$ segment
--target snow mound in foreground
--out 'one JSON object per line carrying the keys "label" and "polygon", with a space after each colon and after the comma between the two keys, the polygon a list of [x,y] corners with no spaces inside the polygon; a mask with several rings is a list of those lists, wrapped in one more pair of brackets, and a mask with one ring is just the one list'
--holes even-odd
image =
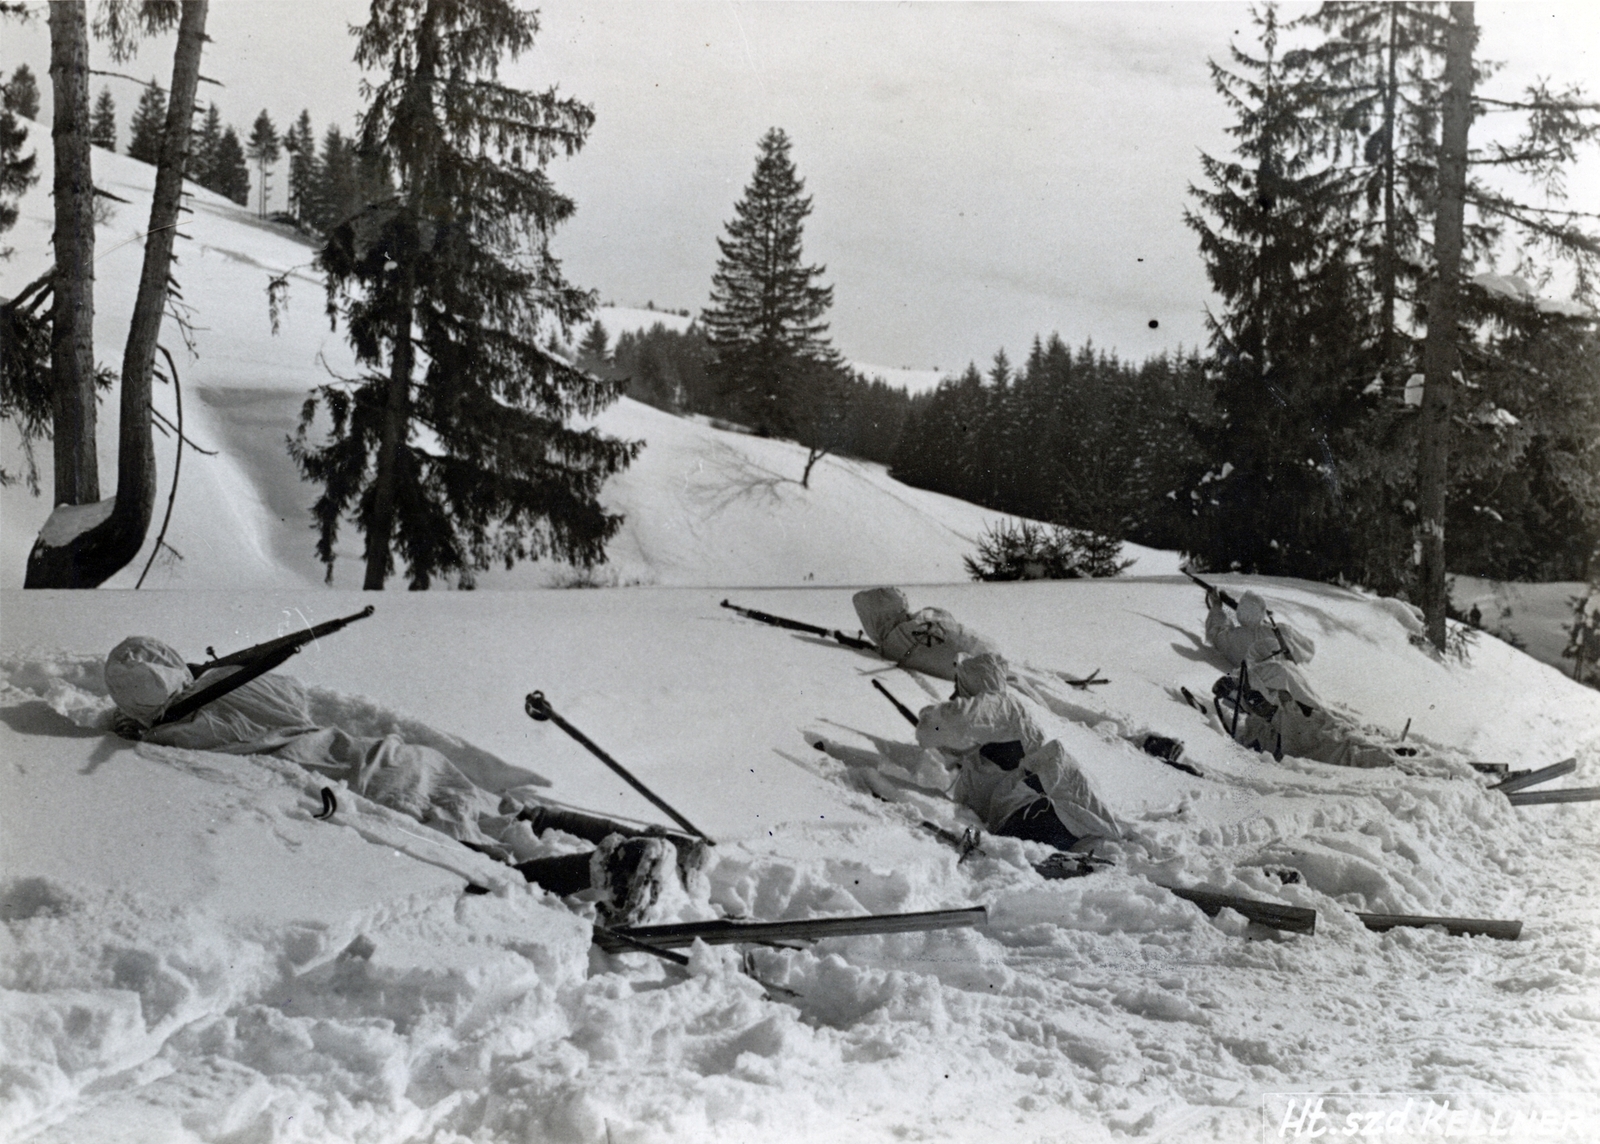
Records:
{"label": "snow mound in foreground", "polygon": [[[862,773],[810,747],[815,730],[864,750],[907,741],[909,729],[868,684],[877,677],[916,707],[942,688],[871,657],[731,617],[707,591],[538,593],[539,607],[484,595],[387,597],[376,616],[291,665],[317,692],[320,716],[402,729],[470,727],[483,755],[536,762],[569,802],[642,815],[561,732],[525,719],[518,693],[542,681],[554,704],[721,840],[687,910],[777,919],[986,905],[985,928],[833,939],[805,949],[695,947],[687,971],[635,953],[610,958],[589,947],[590,919],[442,835],[344,792],[333,821],[317,821],[319,780],[289,763],[129,744],[105,735],[98,657],[86,652],[130,620],[189,642],[253,615],[241,596],[41,595],[7,619],[0,691],[0,1136],[36,1140],[788,1140],[1254,1138],[1263,1093],[1350,1090],[1524,1094],[1597,1091],[1594,931],[1600,907],[1589,871],[1600,852],[1593,805],[1515,808],[1475,778],[1350,771],[1243,752],[1172,694],[1178,684],[1203,692],[1220,669],[1195,648],[1198,602],[1187,584],[1153,581],[921,589],[912,602],[946,606],[1036,669],[1083,674],[1098,663],[1114,683],[1073,697],[1105,716],[1099,728],[1059,717],[1052,725],[1133,830],[1116,867],[1075,881],[1044,882],[1030,868],[1041,848],[992,836],[965,862],[919,825],[970,826],[964,812],[933,794]],[[1348,592],[1284,582],[1262,585],[1279,616],[1316,635],[1318,689],[1381,726],[1416,712],[1413,734],[1447,758],[1494,757],[1532,766],[1577,751],[1581,786],[1600,768],[1598,698],[1491,640],[1466,665],[1435,662],[1410,645],[1400,618]],[[1227,909],[1210,919],[1163,886],[1199,886],[1318,911],[1314,936],[1267,932]],[[1522,919],[1521,941],[1450,937],[1437,930],[1366,931],[1359,909]],[[741,593],[752,607],[832,624],[848,623],[848,591]],[[1182,738],[1203,779],[1167,768],[1106,731],[1108,719]]]}

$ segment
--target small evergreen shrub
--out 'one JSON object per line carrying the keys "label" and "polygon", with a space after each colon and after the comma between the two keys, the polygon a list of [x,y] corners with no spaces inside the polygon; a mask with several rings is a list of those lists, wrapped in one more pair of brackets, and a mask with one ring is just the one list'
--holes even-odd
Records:
{"label": "small evergreen shrub", "polygon": [[1042,579],[1103,578],[1116,576],[1132,564],[1133,560],[1119,560],[1122,541],[1086,530],[1022,520],[1008,520],[988,527],[980,539],[976,557],[963,557],[968,576],[977,581],[1008,581]]}

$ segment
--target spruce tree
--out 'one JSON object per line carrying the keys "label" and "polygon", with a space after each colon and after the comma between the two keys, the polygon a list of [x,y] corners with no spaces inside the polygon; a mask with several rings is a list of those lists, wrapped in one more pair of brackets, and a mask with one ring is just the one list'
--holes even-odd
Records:
{"label": "spruce tree", "polygon": [[13,72],[10,78],[2,84],[4,108],[18,116],[31,120],[37,120],[40,108],[40,94],[36,77],[27,64],[22,62]]}
{"label": "spruce tree", "polygon": [[278,161],[281,153],[279,134],[267,112],[264,108],[255,120],[246,148],[246,154],[257,166],[259,182],[258,217],[266,218],[269,192],[269,168]]}
{"label": "spruce tree", "polygon": [[[50,367],[50,326],[37,311],[45,296],[37,283],[0,306],[0,420],[9,421],[18,433],[24,457],[24,470],[19,474],[0,467],[0,487],[22,477],[35,494],[40,491],[33,442],[50,437],[53,402]],[[38,180],[35,151],[23,152],[29,132],[11,107],[0,101],[0,237],[14,225],[19,215],[15,199]],[[0,239],[0,262],[9,258],[14,251]]]}
{"label": "spruce tree", "polygon": [[116,147],[117,129],[114,99],[108,86],[103,86],[94,106],[90,127],[90,140],[93,145],[114,152]]}
{"label": "spruce tree", "polygon": [[[330,310],[344,317],[357,358],[371,371],[357,381],[323,386],[312,395],[291,450],[306,477],[324,488],[313,509],[319,530],[318,551],[332,575],[337,530],[348,514],[365,536],[365,588],[381,589],[399,554],[413,589],[453,572],[469,584],[478,570],[549,555],[588,567],[603,561],[605,544],[623,522],[597,501],[603,480],[626,466],[642,446],[569,425],[572,416],[593,414],[617,398],[619,386],[579,372],[547,346],[548,326],[568,330],[583,319],[594,299],[566,282],[547,245],[554,228],[573,213],[573,202],[555,190],[544,170],[550,158],[581,148],[594,119],[591,109],[574,99],[510,88],[497,78],[501,56],[516,57],[532,47],[537,21],[507,0],[374,0],[369,21],[358,33],[356,60],[363,68],[385,68],[362,118],[361,152],[385,160],[399,180],[400,193],[333,227],[318,258],[327,276]],[[326,408],[333,426],[325,444],[313,445],[309,437],[318,407]]]}
{"label": "spruce tree", "polygon": [[230,125],[224,129],[217,145],[211,168],[211,188],[241,206],[247,206],[250,186],[250,179],[245,153],[234,128]]}
{"label": "spruce tree", "polygon": [[832,287],[818,284],[826,268],[802,263],[803,222],[813,207],[790,157],[790,141],[782,129],[772,128],[761,138],[754,176],[718,243],[721,253],[712,282],[711,304],[704,313],[705,331],[716,354],[711,377],[725,398],[754,429],[779,436],[794,432],[800,407],[810,399],[801,386],[812,362],[831,362],[834,355],[826,340],[827,324],[821,320],[832,302]]}
{"label": "spruce tree", "polygon": [[1190,188],[1203,210],[1186,212],[1186,221],[1198,233],[1209,279],[1223,301],[1223,313],[1209,316],[1217,416],[1199,432],[1207,462],[1186,488],[1197,524],[1191,550],[1208,567],[1331,579],[1348,562],[1351,537],[1344,527],[1337,442],[1361,408],[1357,398],[1370,374],[1368,306],[1355,271],[1355,190],[1324,158],[1319,147],[1317,89],[1277,51],[1280,28],[1274,5],[1252,13],[1263,53],[1256,57],[1232,48],[1233,71],[1212,63],[1214,85],[1237,114],[1235,159],[1200,156],[1209,188]]}
{"label": "spruce tree", "polygon": [[[18,114],[8,105],[0,104],[0,234],[10,229],[19,217],[15,199],[39,178],[35,172],[36,156],[32,151],[24,157],[22,150],[28,138],[28,128],[18,121]],[[10,248],[0,248],[0,258],[8,258],[11,252]]]}
{"label": "spruce tree", "polygon": [[130,123],[130,140],[127,154],[131,157],[153,165],[159,161],[163,133],[166,117],[166,93],[153,78],[143,91]]}
{"label": "spruce tree", "polygon": [[221,142],[222,128],[219,109],[213,102],[208,107],[200,128],[193,139],[189,159],[189,167],[186,177],[209,190],[218,191],[215,174],[218,148]]}
{"label": "spruce tree", "polygon": [[592,369],[605,366],[608,362],[609,354],[609,336],[603,324],[596,319],[588,327],[577,349],[579,365]]}
{"label": "spruce tree", "polygon": [[346,219],[358,207],[356,165],[352,146],[337,125],[330,125],[324,135],[320,157],[314,171],[316,178],[310,205],[310,222],[318,229],[325,232]]}
{"label": "spruce tree", "polygon": [[1324,112],[1319,121],[1328,134],[1325,143],[1337,160],[1344,159],[1367,219],[1361,257],[1379,308],[1375,332],[1378,369],[1386,386],[1397,386],[1410,374],[1415,357],[1406,329],[1406,312],[1415,302],[1414,290],[1423,270],[1425,238],[1432,208],[1433,181],[1437,166],[1438,89],[1436,72],[1442,56],[1446,4],[1435,2],[1360,0],[1324,4],[1305,20],[1327,36],[1310,54]]}
{"label": "spruce tree", "polygon": [[317,172],[316,144],[308,110],[303,110],[294,125],[285,133],[283,144],[290,157],[288,181],[289,211],[301,223],[309,222],[313,203],[316,196]]}

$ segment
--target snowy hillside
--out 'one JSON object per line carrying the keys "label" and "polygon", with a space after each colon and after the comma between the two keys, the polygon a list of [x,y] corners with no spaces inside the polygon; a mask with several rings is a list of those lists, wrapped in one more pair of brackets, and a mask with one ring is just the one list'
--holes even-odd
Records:
{"label": "snowy hillside", "polygon": [[[533,688],[718,840],[697,909],[767,919],[987,905],[984,929],[829,940],[809,950],[755,949],[745,974],[730,947],[702,948],[687,972],[643,956],[590,952],[587,920],[491,861],[345,791],[333,821],[316,822],[318,779],[283,761],[134,745],[105,734],[100,657],[125,632],[154,632],[187,652],[234,647],[357,608],[371,597],[314,589],[245,593],[115,593],[8,595],[0,661],[0,1056],[0,1138],[46,1141],[350,1141],[1249,1140],[1286,1093],[1430,1094],[1494,1114],[1573,1113],[1566,1130],[1524,1139],[1587,1141],[1600,1123],[1596,864],[1600,835],[1594,804],[1515,807],[1476,777],[1426,778],[1269,759],[1237,748],[1172,690],[1207,692],[1220,667],[1201,649],[1199,592],[1174,578],[912,589],[913,605],[943,605],[1037,668],[1108,675],[1111,685],[1073,697],[1107,716],[1181,738],[1204,779],[1173,770],[1081,722],[1052,725],[1135,832],[1117,867],[1073,882],[1041,882],[1025,862],[1042,850],[992,838],[967,862],[916,827],[917,817],[970,825],[946,800],[878,782],[884,803],[800,733],[860,746],[910,737],[870,679],[919,706],[946,686],[836,645],[739,619],[705,589],[382,596],[376,616],[307,650],[290,665],[313,689],[319,719],[369,734],[389,727],[480,760],[483,751],[551,778],[553,797],[611,813],[661,818],[559,730],[524,717],[521,697]],[[1600,781],[1600,698],[1494,640],[1481,640],[1470,665],[1433,662],[1379,603],[1335,588],[1268,582],[1276,613],[1317,639],[1311,678],[1329,699],[1446,757],[1538,765],[1576,753],[1575,786]],[[1201,886],[1318,910],[1314,935],[1276,935],[1226,911],[1212,920],[1159,885]],[[1354,910],[1521,919],[1520,941],[1363,929]],[[831,626],[854,624],[846,589],[733,592],[737,602]]]}
{"label": "snowy hillside", "polygon": [[[168,541],[184,559],[159,558],[146,579],[146,587],[196,589],[320,585],[324,571],[314,556],[309,510],[317,491],[302,481],[285,449],[308,391],[334,373],[353,376],[355,366],[343,338],[328,329],[322,284],[310,265],[314,252],[302,237],[196,188],[176,272],[193,329],[194,355],[186,355],[170,322],[163,337],[180,362],[186,436],[216,456],[186,452]],[[806,458],[799,446],[722,431],[624,400],[597,419],[604,432],[648,443],[632,469],[607,485],[602,500],[629,519],[594,582],[625,585],[788,584],[862,584],[885,578],[920,583],[958,580],[986,524],[1000,515],[889,480],[883,466],[830,457],[817,464],[808,490],[799,485]],[[131,203],[115,206],[97,235],[97,347],[101,362],[118,363],[136,288],[154,169],[133,159],[96,151],[96,182]],[[19,253],[0,266],[0,296],[10,296],[45,269],[51,223],[49,149],[40,148],[41,180],[21,201],[21,218],[9,238]],[[43,494],[35,498],[19,485],[1,491],[0,587],[20,588],[28,549],[50,510],[48,442],[41,451]],[[540,564],[490,572],[477,580],[481,588],[525,588],[572,582],[573,570]],[[99,423],[103,482],[115,481],[116,392],[102,402]],[[268,278],[290,271],[290,298],[276,337],[271,330],[266,293]],[[334,584],[351,585],[359,581],[360,535],[345,529]],[[157,435],[158,513],[164,509],[173,460],[173,441]],[[603,312],[623,329],[656,318],[686,325],[688,318],[645,310]],[[153,528],[144,553],[107,586],[133,587],[156,543]],[[1172,572],[1171,556],[1130,548],[1141,572]],[[4,428],[2,464],[10,471],[22,467],[14,432]],[[156,407],[175,421],[177,412],[170,387],[157,386]]]}
{"label": "snowy hillside", "polygon": [[[1348,1137],[1381,1112],[1399,1141],[1500,1124],[1499,1139],[1578,1143],[1600,1139],[1600,804],[1513,806],[1469,761],[1529,768],[1575,757],[1559,787],[1600,786],[1600,696],[1493,638],[1478,637],[1465,661],[1436,661],[1412,644],[1403,606],[1327,585],[1221,577],[1265,592],[1276,614],[1317,641],[1308,676],[1328,703],[1424,751],[1413,769],[1353,770],[1247,752],[1181,698],[1180,686],[1206,697],[1224,665],[1204,646],[1202,597],[1167,553],[1146,553],[1116,581],[966,584],[960,563],[994,513],[898,485],[876,466],[827,458],[802,490],[799,450],[621,402],[600,423],[649,447],[605,495],[630,521],[594,581],[629,590],[355,594],[357,537],[348,534],[332,591],[312,555],[304,486],[282,448],[308,386],[352,363],[326,318],[304,240],[197,191],[177,274],[192,312],[196,356],[182,358],[186,433],[217,456],[187,455],[170,541],[185,558],[155,564],[144,592],[0,593],[0,1140],[117,1144],[429,1141],[433,1144],[862,1141],[1247,1141],[1295,1137],[1315,1096]],[[558,728],[523,714],[533,689],[716,840],[704,873],[653,920],[721,915],[769,920],[985,906],[983,927],[827,940],[808,948],[697,946],[687,968],[592,948],[593,906],[557,899],[428,827],[341,788],[334,815],[320,820],[322,779],[287,760],[133,744],[110,734],[104,654],[126,634],[153,634],[198,660],[376,604],[376,614],[294,657],[316,723],[433,746],[496,792],[544,778],[555,801],[654,822],[662,815]],[[870,683],[919,708],[950,686],[834,643],[741,619],[722,600],[853,632],[851,585],[904,583],[913,606],[945,606],[1055,687],[1048,725],[1130,829],[1109,870],[1047,883],[1032,868],[1043,847],[990,836],[964,861],[920,823],[961,831],[977,822],[948,798],[814,749],[896,752],[912,731]],[[117,206],[99,235],[99,356],[117,361],[137,273],[142,206]],[[1169,890],[1176,885],[1316,910],[1315,933],[1282,934],[1226,910],[1211,918]],[[13,488],[0,495],[0,587],[13,588],[50,501]],[[1518,941],[1364,927],[1358,911],[1521,921]],[[43,270],[49,226],[46,192],[26,196],[0,296]],[[129,200],[149,196],[149,168],[99,153],[97,182]],[[1179,738],[1196,777],[1141,753],[1116,728]],[[484,577],[482,586],[516,590],[579,578],[538,564]],[[290,269],[294,287],[279,336],[267,324],[266,277]],[[115,400],[102,406],[103,473],[112,472]],[[1074,691],[1060,678],[1098,670],[1108,685]],[[576,841],[548,834],[531,846],[572,850]],[[173,442],[157,438],[164,490]]]}

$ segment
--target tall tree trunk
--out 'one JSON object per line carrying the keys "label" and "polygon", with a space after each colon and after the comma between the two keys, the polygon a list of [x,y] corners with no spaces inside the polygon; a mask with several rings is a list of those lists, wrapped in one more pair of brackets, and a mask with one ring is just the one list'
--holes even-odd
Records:
{"label": "tall tree trunk", "polygon": [[406,439],[410,418],[410,393],[414,361],[412,329],[415,290],[407,262],[393,337],[390,374],[385,396],[384,414],[374,484],[373,512],[366,533],[364,590],[382,590],[389,570],[400,454]]}
{"label": "tall tree trunk", "polygon": [[96,438],[93,263],[95,242],[90,132],[88,37],[85,4],[77,0],[56,0],[50,4],[51,76],[54,100],[53,125],[55,231],[53,240],[56,268],[52,309],[51,358],[54,387],[53,432],[54,504],[77,505],[100,500]]}
{"label": "tall tree trunk", "polygon": [[1447,581],[1445,559],[1445,525],[1454,372],[1458,369],[1458,298],[1463,237],[1467,144],[1472,114],[1473,52],[1476,36],[1473,2],[1451,3],[1447,45],[1434,250],[1437,271],[1429,308],[1424,356],[1425,388],[1421,416],[1417,480],[1420,523],[1422,605],[1428,638],[1441,652],[1446,646]]}
{"label": "tall tree trunk", "polygon": [[1388,8],[1389,34],[1387,52],[1383,128],[1383,185],[1384,239],[1379,265],[1379,285],[1381,300],[1380,327],[1380,371],[1386,378],[1396,359],[1395,316],[1397,283],[1396,188],[1396,105],[1397,99],[1400,8],[1397,4]]}
{"label": "tall tree trunk", "polygon": [[208,0],[183,0],[171,89],[157,172],[141,277],[122,364],[117,494],[112,512],[103,522],[55,547],[37,543],[30,554],[25,587],[96,587],[136,557],[149,528],[157,492],[151,420],[152,375],[158,336],[168,296],[169,279],[202,52]]}

